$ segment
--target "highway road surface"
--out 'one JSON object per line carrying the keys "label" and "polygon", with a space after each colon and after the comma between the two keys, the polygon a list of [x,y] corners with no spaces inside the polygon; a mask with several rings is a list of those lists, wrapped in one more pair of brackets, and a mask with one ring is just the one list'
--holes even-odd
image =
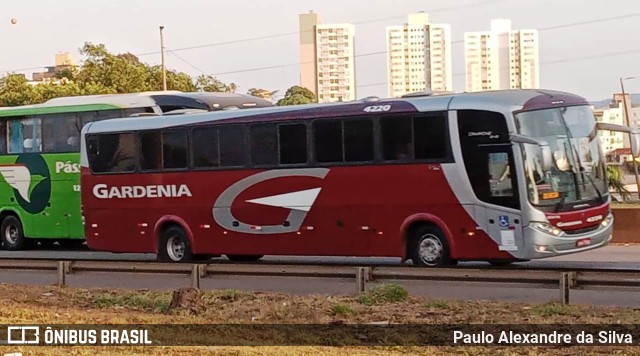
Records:
{"label": "highway road surface", "polygon": [[[557,289],[526,288],[521,286],[479,283],[400,281],[411,294],[437,298],[541,303],[559,300],[559,293]],[[355,281],[350,279],[343,280],[322,278],[268,277],[210,276],[201,280],[201,289],[228,289],[283,292],[295,294],[313,294],[352,295],[356,293]],[[638,269],[640,279],[640,246],[609,246],[602,249],[576,254],[516,264],[522,268],[531,267],[564,268],[615,268]],[[66,281],[70,287],[93,288],[114,288],[170,290],[190,286],[190,277],[178,276],[120,273],[92,273],[90,274],[69,274]],[[82,251],[27,251],[15,253],[0,250],[0,258],[15,257],[25,258],[96,259],[131,260],[141,261],[154,259],[155,255],[141,254],[113,254]],[[571,303],[634,307],[640,307],[639,291],[613,291],[609,290],[595,291],[571,290]],[[265,258],[271,262],[334,263],[347,263],[355,265],[369,265],[399,263],[398,259],[303,257],[278,257]],[[0,272],[0,283],[39,285],[50,285],[56,283],[57,277],[54,272],[18,271]],[[461,263],[462,267],[483,266],[487,263]],[[487,269],[487,273],[491,273],[491,269]]]}
{"label": "highway road surface", "polygon": [[[516,263],[512,265],[524,268],[530,267],[555,268],[613,268],[640,269],[640,245],[625,246],[621,245],[611,245],[603,248],[580,253],[532,261]],[[121,254],[102,252],[95,252],[87,250],[63,250],[54,248],[47,250],[35,250],[15,252],[0,250],[0,258],[49,259],[61,259],[72,260],[76,259],[103,260],[150,261],[156,261],[156,254]],[[287,256],[267,256],[262,260],[274,263],[307,263],[314,264],[325,263],[363,265],[399,264],[401,259],[395,258],[330,257],[320,256],[309,257]],[[489,266],[484,262],[464,262],[459,265],[465,267],[478,266]],[[214,259],[211,261],[227,261],[224,257]]]}

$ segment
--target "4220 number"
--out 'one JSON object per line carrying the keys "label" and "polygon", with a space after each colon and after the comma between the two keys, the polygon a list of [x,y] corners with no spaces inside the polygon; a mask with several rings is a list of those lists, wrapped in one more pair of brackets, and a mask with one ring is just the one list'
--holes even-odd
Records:
{"label": "4220 number", "polygon": [[390,111],[391,107],[391,105],[375,105],[373,106],[368,106],[363,109],[363,111],[368,112],[383,112]]}

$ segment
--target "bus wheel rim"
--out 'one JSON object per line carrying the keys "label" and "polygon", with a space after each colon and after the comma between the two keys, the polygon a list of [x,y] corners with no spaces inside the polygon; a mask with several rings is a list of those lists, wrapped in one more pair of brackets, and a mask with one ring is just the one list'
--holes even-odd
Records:
{"label": "bus wheel rim", "polygon": [[441,258],[444,252],[444,248],[439,238],[432,234],[423,235],[419,245],[419,255],[423,262],[428,265],[435,265]]}
{"label": "bus wheel rim", "polygon": [[6,227],[5,232],[5,239],[9,244],[13,245],[17,243],[18,239],[18,227],[12,224]]}
{"label": "bus wheel rim", "polygon": [[179,261],[183,259],[185,252],[185,248],[186,248],[185,244],[183,240],[177,236],[173,236],[168,239],[166,249],[167,247],[167,252],[170,258],[174,261]]}

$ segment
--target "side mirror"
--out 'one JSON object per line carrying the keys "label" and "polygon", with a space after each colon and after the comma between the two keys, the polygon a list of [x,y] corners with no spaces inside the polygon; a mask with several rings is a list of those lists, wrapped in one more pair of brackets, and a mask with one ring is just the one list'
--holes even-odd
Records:
{"label": "side mirror", "polygon": [[551,169],[555,164],[555,163],[551,149],[549,145],[546,141],[530,137],[517,134],[511,134],[510,137],[511,141],[515,143],[521,143],[537,145],[540,149],[541,167],[543,171],[547,171]]}
{"label": "side mirror", "polygon": [[540,150],[540,152],[541,162],[540,162],[542,170],[546,172],[547,171],[551,170],[555,163],[554,162],[553,155],[551,149],[548,144],[545,143],[539,146]]}
{"label": "side mirror", "polygon": [[637,130],[633,129],[632,129],[630,133],[629,132],[630,138],[631,152],[633,157],[637,157],[640,156],[640,134]]}
{"label": "side mirror", "polygon": [[621,125],[612,124],[608,123],[599,122],[596,124],[598,130],[607,130],[617,132],[621,132],[629,134],[631,149],[632,156],[636,157],[640,156],[640,135],[636,129]]}

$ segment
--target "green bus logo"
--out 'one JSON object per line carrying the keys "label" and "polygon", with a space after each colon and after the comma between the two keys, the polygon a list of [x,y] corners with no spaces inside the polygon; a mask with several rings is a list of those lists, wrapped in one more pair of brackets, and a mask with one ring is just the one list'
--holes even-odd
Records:
{"label": "green bus logo", "polygon": [[35,214],[42,212],[48,206],[51,196],[51,179],[49,169],[46,162],[40,154],[20,154],[14,165],[0,165],[0,172],[7,184],[13,188],[14,192],[14,196],[19,205],[28,213]]}

